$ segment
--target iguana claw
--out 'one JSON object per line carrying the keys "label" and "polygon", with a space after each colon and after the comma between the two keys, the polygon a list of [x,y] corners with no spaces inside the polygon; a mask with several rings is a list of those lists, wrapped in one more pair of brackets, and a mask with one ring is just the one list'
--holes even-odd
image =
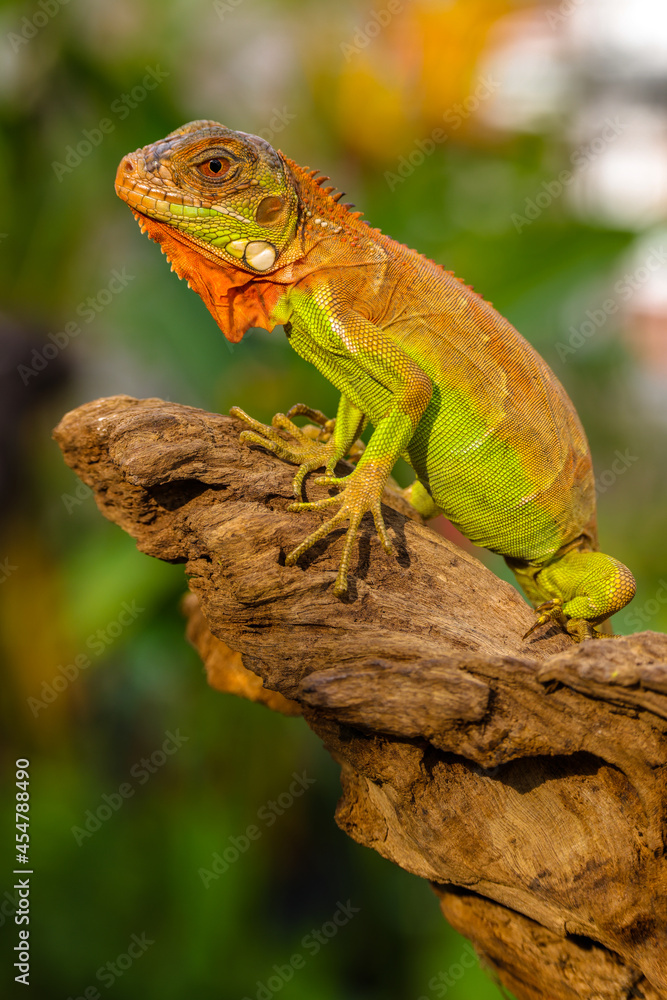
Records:
{"label": "iguana claw", "polygon": [[[256,444],[275,454],[278,458],[300,466],[293,481],[293,493],[299,499],[302,495],[302,485],[306,475],[310,472],[323,467],[330,473],[336,463],[332,434],[336,421],[328,418],[318,410],[314,410],[302,404],[296,404],[285,414],[278,413],[273,417],[271,426],[265,425],[251,417],[240,408],[235,406],[230,409],[230,414],[244,421],[251,429],[240,433],[240,440],[245,443]],[[289,417],[303,415],[315,420],[322,429],[312,426],[298,427]],[[293,442],[288,441],[278,431],[284,430],[293,438]]]}
{"label": "iguana claw", "polygon": [[[312,408],[304,404],[299,403],[292,406],[286,414],[287,418],[291,420],[295,416],[305,416],[316,424],[320,425],[325,433],[326,437],[321,438],[326,440],[332,434],[335,427],[335,418],[328,418],[320,411]],[[302,432],[306,428],[301,428]]]}
{"label": "iguana claw", "polygon": [[[334,478],[331,474],[340,455],[335,452],[334,430],[336,422],[320,412],[302,404],[296,404],[285,414],[275,414],[271,426],[265,425],[251,417],[238,407],[231,408],[230,414],[244,421],[250,429],[242,432],[239,438],[242,442],[259,445],[284,460],[300,465],[293,482],[294,495],[300,500],[287,507],[288,511],[321,510],[340,503],[340,508],[335,515],[307,537],[286,558],[285,565],[294,565],[300,557],[317,542],[345,523],[349,522],[339,569],[333,591],[339,597],[347,590],[347,580],[353,545],[363,516],[368,512],[372,513],[383,548],[391,555],[393,549],[383,520],[380,503],[388,472],[372,463],[357,468],[347,476]],[[301,501],[303,480],[308,473],[323,466],[327,474],[314,480],[319,485],[344,487],[337,495],[310,502]],[[290,420],[294,416],[305,416],[314,421],[317,426],[298,427]],[[293,440],[288,442],[279,431],[286,431]],[[361,446],[356,454],[360,457],[364,454]]]}
{"label": "iguana claw", "polygon": [[347,580],[353,546],[364,513],[371,512],[383,547],[389,555],[394,551],[383,520],[380,500],[385,483],[379,481],[372,467],[368,466],[364,469],[357,469],[346,477],[321,476],[314,481],[319,485],[343,485],[343,490],[335,496],[311,502],[301,502],[290,505],[288,511],[319,510],[341,503],[340,510],[310,535],[285,558],[286,565],[294,565],[303,554],[317,542],[345,523],[349,522],[342,556],[333,590],[336,596],[340,596],[347,591]]}
{"label": "iguana claw", "polygon": [[562,609],[562,599],[554,598],[535,607],[538,618],[523,636],[524,640],[540,626],[547,623],[555,623],[577,642],[592,639],[616,638],[613,636],[598,632],[591,623],[583,619],[568,618]]}

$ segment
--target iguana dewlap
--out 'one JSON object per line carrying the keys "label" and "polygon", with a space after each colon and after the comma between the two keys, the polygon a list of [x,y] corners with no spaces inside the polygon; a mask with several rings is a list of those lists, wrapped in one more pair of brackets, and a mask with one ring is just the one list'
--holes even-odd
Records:
{"label": "iguana dewlap", "polygon": [[[592,628],[626,605],[635,594],[635,581],[627,567],[597,550],[595,492],[589,447],[574,407],[557,378],[538,354],[496,310],[450,272],[365,224],[315,173],[298,166],[259,137],[230,130],[212,121],[192,122],[122,159],[116,178],[116,192],[131,207],[144,232],[160,244],[175,270],[199,293],[227,338],[237,342],[250,327],[283,325],[290,344],[342,393],[335,422],[302,405],[275,417],[269,428],[234,410],[252,428],[241,436],[300,466],[293,485],[299,499],[305,474],[324,466],[327,475],[317,481],[342,487],[336,496],[312,503],[295,503],[290,510],[338,508],[335,514],[286,557],[289,565],[326,534],[349,521],[335,592],[345,592],[354,540],[362,517],[370,510],[385,549],[392,551],[379,506],[385,484],[398,456],[404,456],[417,474],[406,494],[425,517],[443,512],[472,542],[504,555],[539,614],[536,625],[554,619],[577,639],[600,635]],[[352,474],[334,479],[333,468],[356,441],[368,420],[375,429]],[[289,418],[305,414],[323,427],[318,437],[304,433]],[[275,428],[290,432],[290,443]]]}

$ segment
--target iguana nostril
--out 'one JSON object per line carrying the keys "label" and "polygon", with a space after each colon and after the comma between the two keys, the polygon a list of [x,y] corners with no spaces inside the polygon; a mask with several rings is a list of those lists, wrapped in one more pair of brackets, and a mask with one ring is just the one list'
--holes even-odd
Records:
{"label": "iguana nostril", "polygon": [[125,158],[123,166],[124,172],[127,174],[133,173],[135,169],[134,163],[129,158]]}

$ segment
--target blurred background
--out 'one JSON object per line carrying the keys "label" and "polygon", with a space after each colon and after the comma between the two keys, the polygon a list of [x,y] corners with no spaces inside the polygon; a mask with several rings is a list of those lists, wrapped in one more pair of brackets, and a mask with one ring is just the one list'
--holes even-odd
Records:
{"label": "blurred background", "polygon": [[[291,350],[281,333],[250,332],[239,346],[227,344],[201,301],[179,281],[112,191],[115,169],[122,155],[198,117],[262,135],[297,161],[325,171],[376,227],[453,269],[492,301],[544,355],[573,398],[590,438],[596,470],[601,543],[637,575],[638,597],[613,623],[619,632],[667,628],[666,510],[667,378],[667,11],[662,0],[563,0],[552,4],[513,0],[233,0],[36,0],[0,8],[0,504],[0,649],[5,838],[0,930],[7,957],[16,942],[13,835],[14,761],[31,760],[31,997],[112,997],[319,1000],[492,1000],[501,996],[442,919],[429,887],[348,840],[332,822],[339,787],[336,767],[301,720],[285,718],[207,688],[201,664],[184,639],[178,603],[185,587],[183,570],[137,553],[131,540],[100,516],[91,497],[61,460],[50,431],[67,410],[104,394],[154,395],[224,413],[236,403],[263,420],[299,400],[334,413],[335,391]],[[305,936],[326,925],[347,901],[360,911],[315,953]],[[297,952],[306,964],[288,980],[275,972]],[[486,563],[508,578],[502,561],[482,553]],[[8,956],[2,979],[12,986],[14,973]],[[309,787],[295,796],[294,773]]]}

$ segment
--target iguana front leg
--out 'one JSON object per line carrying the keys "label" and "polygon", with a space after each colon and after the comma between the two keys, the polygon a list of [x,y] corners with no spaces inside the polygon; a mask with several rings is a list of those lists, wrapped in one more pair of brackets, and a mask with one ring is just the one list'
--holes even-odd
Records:
{"label": "iguana front leg", "polygon": [[[252,429],[243,433],[244,439],[267,448],[280,457],[301,464],[293,485],[298,496],[306,472],[325,465],[326,474],[316,482],[343,487],[338,495],[317,501],[290,505],[291,511],[320,510],[340,504],[340,509],[286,557],[286,564],[291,565],[319,540],[349,521],[342,558],[333,591],[339,596],[345,592],[353,545],[363,516],[370,511],[385,550],[391,553],[392,547],[381,515],[381,500],[385,485],[396,460],[405,450],[431,398],[432,382],[419,365],[377,327],[352,309],[337,311],[325,288],[316,302],[304,296],[297,304],[289,332],[290,345],[303,357],[318,368],[327,379],[341,391],[342,397],[332,437],[326,443],[311,440],[284,415],[276,415],[272,429],[258,424],[236,409],[231,412],[247,421]],[[369,414],[375,425],[375,430],[354,471],[347,476],[338,478],[331,475],[337,461],[345,455],[364,427],[365,414]],[[276,432],[278,427],[288,430],[296,440],[295,444],[288,443]]]}
{"label": "iguana front leg", "polygon": [[340,508],[334,516],[304,540],[285,560],[290,565],[317,542],[349,520],[342,558],[333,591],[339,597],[347,590],[347,579],[353,546],[362,518],[369,511],[372,515],[383,546],[389,554],[392,548],[381,513],[381,500],[386,482],[397,459],[405,450],[431,398],[432,383],[420,367],[378,328],[351,309],[344,314],[320,314],[318,324],[311,324],[307,330],[295,326],[289,341],[299,353],[313,364],[356,405],[359,411],[369,413],[375,425],[375,430],[354,471],[345,477],[322,476],[315,482],[343,487],[336,496],[309,503],[293,504],[289,510],[321,510],[339,504]]}
{"label": "iguana front leg", "polygon": [[[240,440],[245,443],[259,445],[283,460],[300,466],[293,482],[294,495],[301,499],[303,481],[309,472],[324,467],[328,475],[332,473],[338,461],[346,455],[364,429],[366,422],[365,416],[343,395],[340,400],[336,418],[332,420],[320,412],[301,404],[291,407],[287,414],[276,414],[272,420],[272,426],[265,425],[251,417],[238,407],[231,407],[230,414],[244,421],[252,429],[241,433]],[[306,416],[322,428],[318,433],[314,427],[301,428],[294,424],[291,418],[299,415]],[[293,440],[287,441],[278,433],[278,428],[286,431]]]}
{"label": "iguana front leg", "polygon": [[347,579],[353,546],[362,518],[366,512],[371,512],[382,544],[388,554],[392,554],[393,550],[381,512],[381,498],[391,467],[387,468],[386,462],[361,468],[361,461],[354,472],[344,477],[323,476],[315,480],[317,484],[343,486],[342,491],[335,496],[317,501],[296,503],[289,506],[289,511],[321,510],[340,503],[340,510],[308,537],[285,558],[286,565],[294,565],[301,556],[318,541],[326,536],[349,520],[343,553],[333,591],[339,597],[347,590]]}

